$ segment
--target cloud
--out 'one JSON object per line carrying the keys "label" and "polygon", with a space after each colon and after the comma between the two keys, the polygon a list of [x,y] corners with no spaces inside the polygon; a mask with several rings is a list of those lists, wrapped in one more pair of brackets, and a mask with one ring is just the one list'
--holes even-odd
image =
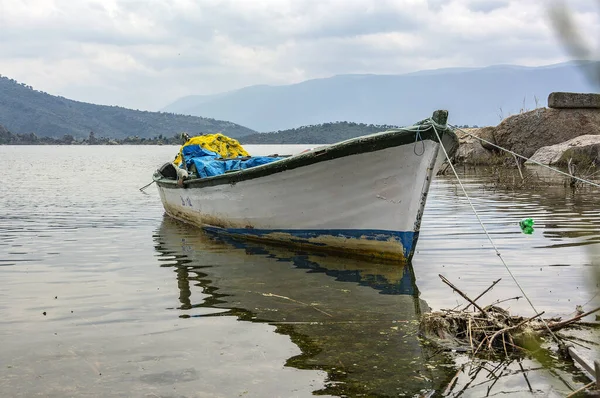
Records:
{"label": "cloud", "polygon": [[510,1],[506,0],[472,0],[467,5],[470,10],[475,12],[479,12],[488,13],[505,8],[510,6]]}
{"label": "cloud", "polygon": [[[254,84],[288,84],[308,79],[348,73],[371,73],[390,74],[442,67],[505,64],[538,65],[568,60],[549,24],[544,1],[526,0],[258,0],[252,1],[226,0],[0,0],[0,73],[48,92],[90,102],[122,105],[134,108],[156,110],[183,95],[216,93]],[[595,1],[577,0],[569,4],[575,12],[575,17],[588,38],[600,37],[600,13]]]}

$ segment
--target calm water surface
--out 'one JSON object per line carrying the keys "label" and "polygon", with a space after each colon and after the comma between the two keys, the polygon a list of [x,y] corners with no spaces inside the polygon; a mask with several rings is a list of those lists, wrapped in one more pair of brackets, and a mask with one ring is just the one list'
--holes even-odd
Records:
{"label": "calm water surface", "polygon": [[[0,147],[0,187],[0,389],[2,396],[219,397],[393,396],[414,396],[434,389],[439,396],[456,374],[461,361],[418,339],[417,319],[424,310],[454,307],[461,299],[440,281],[441,273],[474,297],[500,277],[502,282],[484,298],[486,302],[522,295],[495,254],[453,177],[438,177],[432,185],[413,266],[402,267],[330,257],[253,244],[243,244],[208,235],[165,217],[155,186],[142,193],[137,189],[149,182],[156,167],[174,157],[177,147]],[[573,194],[568,188],[556,187],[514,192],[485,188],[485,170],[464,176],[468,192],[507,263],[540,312],[563,317],[573,316],[577,304],[588,310],[598,305],[598,286],[592,275],[600,254],[600,216],[598,192],[588,190]],[[530,358],[505,364],[499,379],[463,368],[451,396],[566,394],[586,381],[576,369],[553,359],[544,367]],[[508,302],[509,311],[523,315],[534,314],[525,300]],[[597,335],[589,335],[583,351],[591,360],[598,356]],[[303,148],[247,147],[254,154],[285,153]],[[522,234],[517,222],[526,216],[536,220],[533,235]]]}

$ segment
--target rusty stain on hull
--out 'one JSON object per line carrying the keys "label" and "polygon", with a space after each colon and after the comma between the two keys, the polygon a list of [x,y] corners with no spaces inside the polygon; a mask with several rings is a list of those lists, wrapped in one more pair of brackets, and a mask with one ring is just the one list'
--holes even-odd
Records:
{"label": "rusty stain on hull", "polygon": [[237,223],[228,219],[195,211],[181,211],[177,206],[173,206],[164,200],[164,208],[169,215],[175,218],[192,224],[201,227],[205,225],[209,225],[221,228],[252,228],[251,223]]}
{"label": "rusty stain on hull", "polygon": [[[401,241],[391,236],[384,240],[374,239],[367,236],[354,237],[350,238],[330,235],[323,235],[307,238],[299,238],[289,233],[276,231],[264,234],[252,234],[253,227],[245,222],[234,222],[230,220],[197,212],[181,211],[178,207],[164,203],[167,214],[174,218],[208,230],[230,236],[237,239],[245,239],[251,241],[267,243],[289,247],[293,247],[344,256],[372,259],[405,263],[407,259],[404,253],[404,247]],[[241,234],[228,232],[227,229],[244,229],[248,232]]]}
{"label": "rusty stain on hull", "polygon": [[319,251],[341,255],[362,257],[363,258],[402,262],[406,261],[401,242],[392,238],[386,241],[371,240],[366,237],[360,238],[342,238],[330,235],[322,235],[318,237],[300,240],[292,234],[281,232],[274,232],[267,234],[260,235],[246,234],[241,235],[229,233],[225,230],[219,232],[235,237],[239,237],[253,241],[303,248],[313,251]]}

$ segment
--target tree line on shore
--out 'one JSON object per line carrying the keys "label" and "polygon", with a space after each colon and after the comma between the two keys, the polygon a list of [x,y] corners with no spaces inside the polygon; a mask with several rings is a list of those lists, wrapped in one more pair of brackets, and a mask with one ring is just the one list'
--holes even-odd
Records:
{"label": "tree line on shore", "polygon": [[[395,128],[395,126],[344,122],[337,122],[306,126],[297,128],[269,133],[252,134],[238,139],[243,144],[329,144],[364,135]],[[97,137],[93,131],[89,133],[87,138],[79,138],[67,133],[60,138],[39,136],[34,133],[16,134],[10,132],[0,125],[0,145],[179,145],[183,142],[181,132],[170,136],[161,134],[150,138],[135,136],[130,136],[123,139],[102,137]]]}
{"label": "tree line on shore", "polygon": [[0,125],[0,145],[180,145],[182,142],[181,134],[176,134],[173,136],[164,136],[161,134],[155,137],[148,138],[135,136],[132,136],[121,139],[102,137],[96,137],[94,132],[90,132],[89,136],[84,139],[77,138],[70,134],[66,134],[59,138],[38,136],[34,133],[22,134],[17,134],[11,133]]}

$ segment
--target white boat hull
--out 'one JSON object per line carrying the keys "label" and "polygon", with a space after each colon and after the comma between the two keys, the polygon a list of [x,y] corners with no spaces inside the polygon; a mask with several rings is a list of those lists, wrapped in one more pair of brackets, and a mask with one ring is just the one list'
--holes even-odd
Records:
{"label": "white boat hull", "polygon": [[422,141],[330,159],[254,178],[212,185],[180,187],[173,183],[158,182],[160,196],[166,212],[173,217],[209,230],[246,238],[346,254],[397,260],[409,260],[414,251],[430,182],[444,155],[438,142],[431,140]]}

